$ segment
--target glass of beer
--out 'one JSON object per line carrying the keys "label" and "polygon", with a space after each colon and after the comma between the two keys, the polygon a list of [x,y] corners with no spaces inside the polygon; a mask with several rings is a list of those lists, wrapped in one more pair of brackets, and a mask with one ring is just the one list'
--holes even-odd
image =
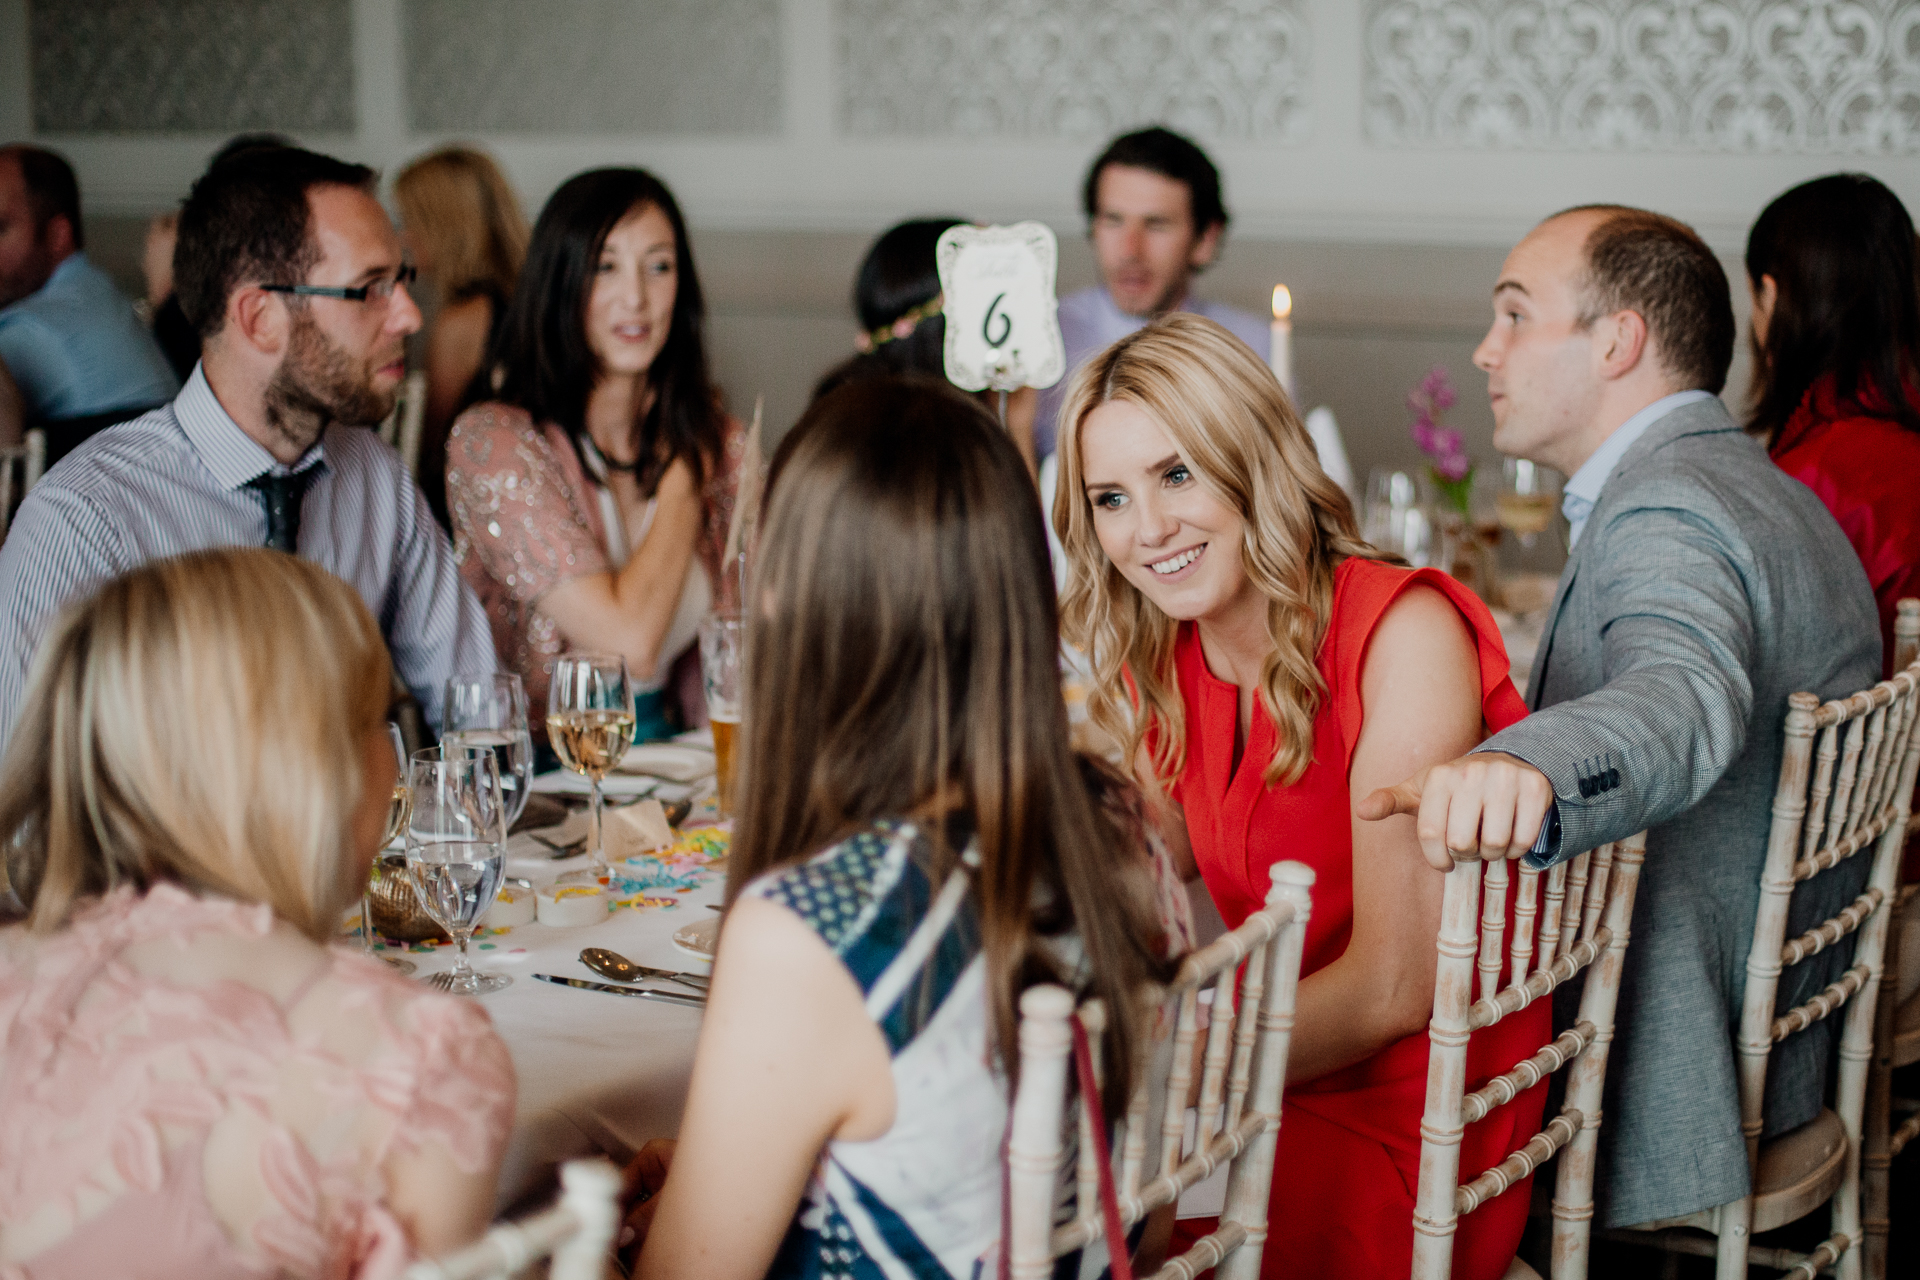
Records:
{"label": "glass of beer", "polygon": [[615,655],[578,653],[556,658],[549,693],[546,729],[550,743],[565,768],[585,776],[590,784],[589,871],[562,875],[561,880],[602,882],[610,873],[602,839],[602,779],[622,758],[629,747],[636,717],[628,672],[623,659]]}
{"label": "glass of beer", "polygon": [[700,649],[705,694],[716,756],[717,805],[720,818],[731,818],[735,803],[735,779],[734,748],[742,713],[744,622],[738,615],[710,614],[701,622]]}

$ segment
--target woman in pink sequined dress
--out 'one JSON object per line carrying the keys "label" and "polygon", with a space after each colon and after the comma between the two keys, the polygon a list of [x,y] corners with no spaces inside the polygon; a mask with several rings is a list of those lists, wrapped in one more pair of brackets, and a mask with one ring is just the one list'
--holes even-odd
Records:
{"label": "woman in pink sequined dress", "polygon": [[28,702],[0,768],[0,824],[11,886],[31,908],[27,922],[0,930],[0,1279],[393,1277],[418,1254],[444,1253],[484,1230],[515,1097],[512,1063],[478,1003],[433,992],[327,940],[362,889],[382,838],[396,765],[382,719],[390,692],[389,659],[374,620],[348,586],[309,563],[265,549],[222,549],[154,562],[113,581],[63,615],[42,645]]}
{"label": "woman in pink sequined dress", "polygon": [[638,739],[668,732],[667,707],[676,700],[686,721],[704,722],[696,662],[682,666],[691,679],[675,682],[675,661],[690,652],[702,614],[736,599],[735,575],[721,564],[745,442],[740,425],[725,414],[709,375],[703,339],[704,302],[680,210],[664,183],[641,169],[601,169],[573,177],[551,196],[534,229],[525,265],[490,361],[495,391],[457,418],[449,438],[447,484],[456,548],[464,574],[487,609],[502,665],[523,677],[536,735],[542,728],[553,659],[572,648],[624,655],[636,690]]}

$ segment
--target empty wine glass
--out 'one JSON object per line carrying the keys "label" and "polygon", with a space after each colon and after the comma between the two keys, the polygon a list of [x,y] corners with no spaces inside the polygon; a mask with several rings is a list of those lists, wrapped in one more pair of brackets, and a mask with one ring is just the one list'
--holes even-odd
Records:
{"label": "empty wine glass", "polygon": [[614,655],[578,653],[555,659],[546,724],[550,744],[565,767],[586,777],[590,784],[589,872],[570,872],[560,879],[604,881],[609,871],[602,838],[603,797],[601,783],[606,773],[622,759],[631,741],[635,718],[631,685],[624,659]]}
{"label": "empty wine glass", "polygon": [[1420,567],[1429,563],[1434,553],[1434,530],[1416,480],[1409,472],[1375,469],[1369,476],[1368,491],[1363,512],[1363,537],[1377,548],[1403,556],[1413,566]]}
{"label": "empty wine glass", "polygon": [[1523,548],[1531,548],[1537,536],[1549,527],[1557,504],[1555,473],[1526,459],[1509,457],[1503,460],[1502,487],[1496,501],[1499,524],[1517,536]]}
{"label": "empty wine glass", "polygon": [[369,885],[363,891],[361,906],[361,950],[365,955],[382,960],[405,974],[413,973],[416,967],[413,963],[375,949],[371,909],[371,884],[388,871],[384,866],[386,851],[400,834],[407,821],[410,810],[410,792],[406,770],[406,754],[398,726],[389,721],[386,725],[394,755],[395,769],[384,837],[370,869]]}
{"label": "empty wine glass", "polygon": [[494,752],[452,746],[416,752],[409,765],[411,811],[407,824],[407,867],[425,911],[453,937],[457,948],[454,969],[430,976],[430,984],[455,994],[480,995],[503,988],[512,981],[508,976],[474,972],[467,959],[471,935],[497,896],[504,870],[505,808]]}
{"label": "empty wine glass", "polygon": [[515,674],[456,675],[445,682],[442,727],[443,743],[493,751],[507,806],[506,823],[510,830],[519,819],[528,801],[533,755],[528,724],[526,694],[521,678]]}

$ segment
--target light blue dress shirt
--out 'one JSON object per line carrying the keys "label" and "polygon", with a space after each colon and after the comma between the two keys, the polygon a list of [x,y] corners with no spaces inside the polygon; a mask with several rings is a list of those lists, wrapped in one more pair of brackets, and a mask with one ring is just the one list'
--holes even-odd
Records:
{"label": "light blue dress shirt", "polygon": [[[1065,352],[1065,374],[1053,387],[1042,390],[1035,418],[1036,455],[1043,458],[1055,452],[1058,419],[1069,381],[1083,363],[1113,343],[1145,326],[1151,317],[1133,315],[1119,309],[1104,286],[1097,286],[1067,296],[1059,301],[1058,314]],[[1224,304],[1189,297],[1177,308],[1215,321],[1240,338],[1264,361],[1268,353],[1270,322],[1252,313]]]}
{"label": "light blue dress shirt", "polygon": [[1568,480],[1563,490],[1562,511],[1570,526],[1569,549],[1576,546],[1586,523],[1609,477],[1629,448],[1655,423],[1669,413],[1686,405],[1713,398],[1712,393],[1697,388],[1669,395],[1648,405],[1627,419]]}
{"label": "light blue dress shirt", "polygon": [[41,290],[0,310],[0,357],[20,389],[29,423],[89,416],[122,409],[143,411],[171,400],[181,388],[178,379],[151,334],[105,273],[78,251],[61,261]]}

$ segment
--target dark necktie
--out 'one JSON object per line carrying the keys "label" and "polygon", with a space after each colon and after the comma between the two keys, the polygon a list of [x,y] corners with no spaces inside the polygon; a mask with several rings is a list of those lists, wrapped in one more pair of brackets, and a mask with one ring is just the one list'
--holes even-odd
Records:
{"label": "dark necktie", "polygon": [[287,475],[263,474],[248,482],[246,486],[259,494],[267,519],[266,546],[296,555],[302,501],[316,469],[310,467],[303,471]]}

